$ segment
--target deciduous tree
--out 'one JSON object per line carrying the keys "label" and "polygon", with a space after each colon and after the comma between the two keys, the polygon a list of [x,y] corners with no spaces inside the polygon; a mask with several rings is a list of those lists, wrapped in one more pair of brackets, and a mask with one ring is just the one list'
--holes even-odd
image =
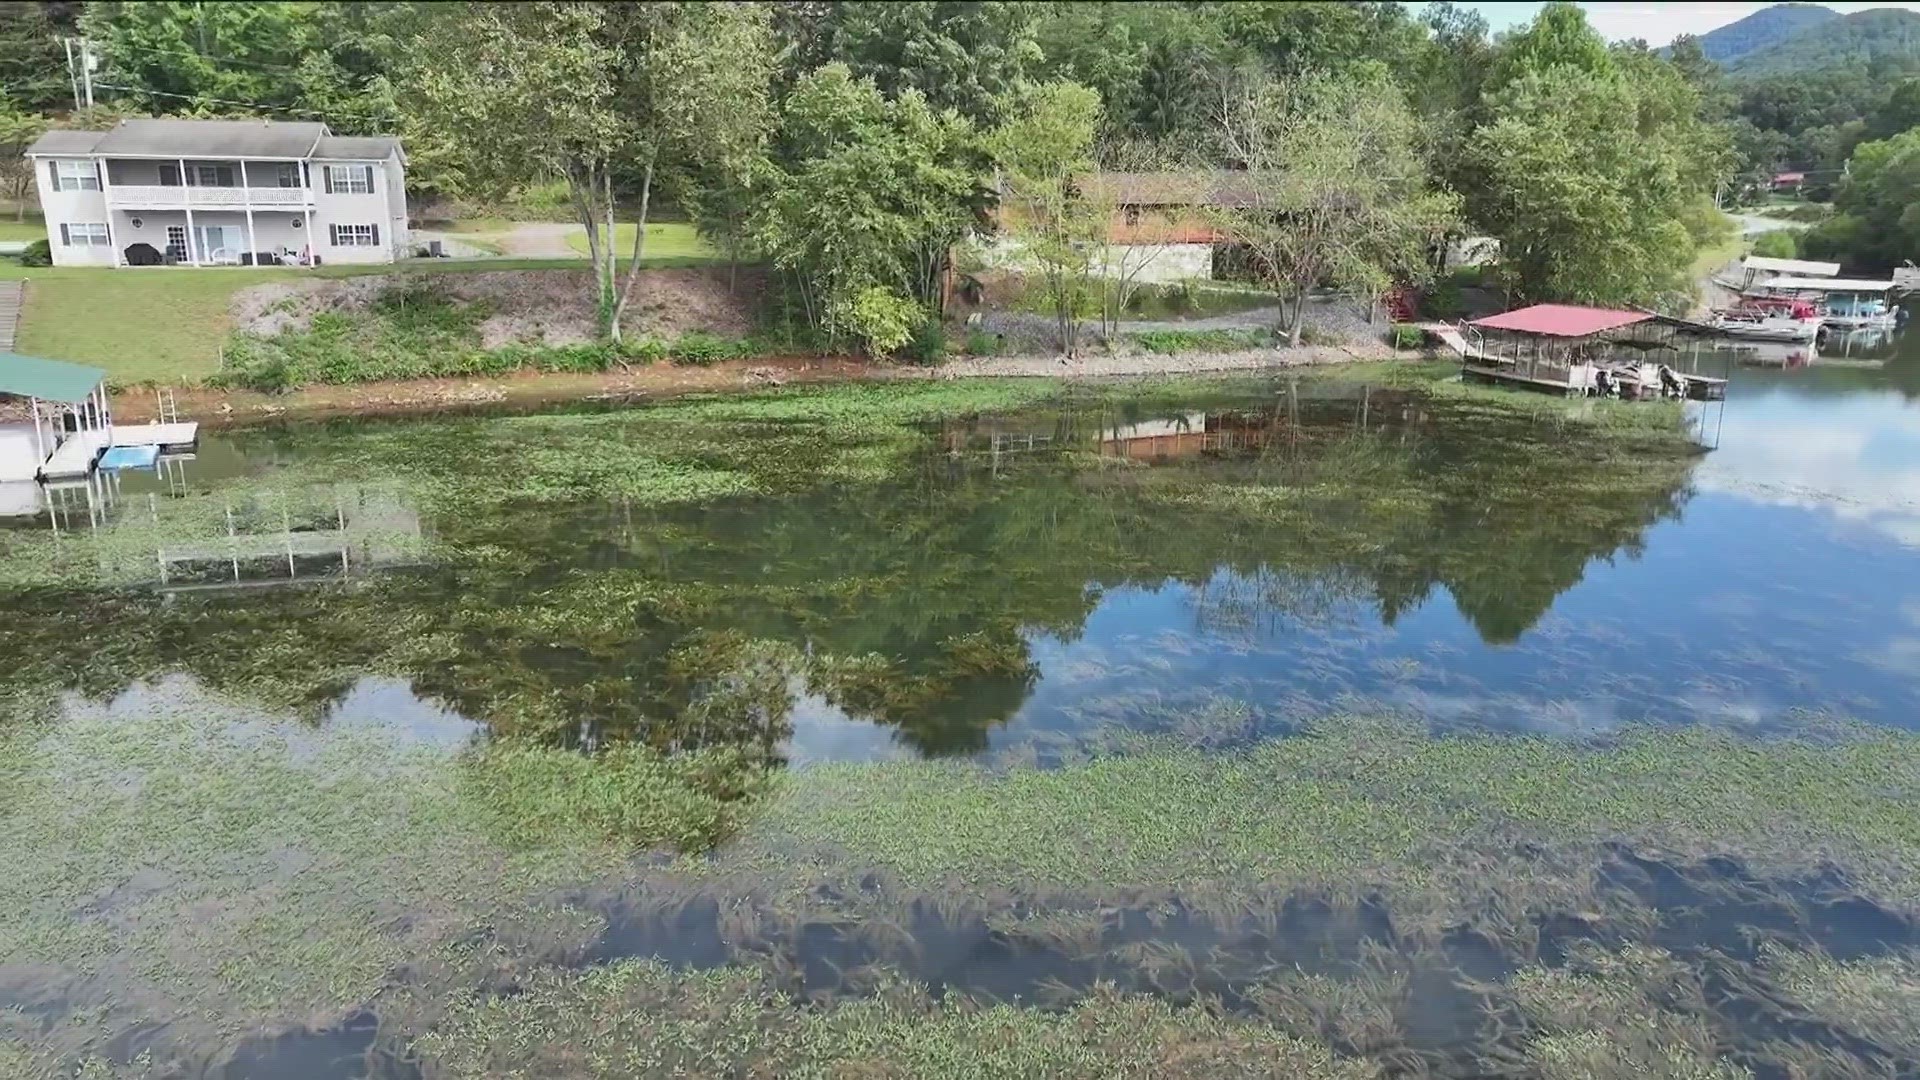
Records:
{"label": "deciduous tree", "polygon": [[[407,77],[408,95],[420,121],[457,143],[469,182],[497,190],[554,175],[565,178],[575,216],[586,231],[596,297],[606,334],[618,341],[621,318],[637,280],[654,183],[690,175],[696,167],[746,162],[765,135],[772,61],[764,7],[727,3],[602,4],[477,2],[446,6],[427,22],[413,50],[418,61]],[[639,220],[625,284],[618,282],[614,236],[616,191],[626,186],[636,193]]]}
{"label": "deciduous tree", "polygon": [[1080,320],[1098,304],[1112,200],[1086,181],[1095,170],[1094,145],[1101,114],[1099,95],[1090,89],[1070,82],[1053,82],[1030,87],[1019,96],[1008,119],[994,134],[994,152],[1002,170],[1002,225],[1019,247],[1020,263],[1038,283],[1057,324],[1061,349],[1068,356],[1078,355]]}
{"label": "deciduous tree", "polygon": [[1920,259],[1920,126],[1893,137],[1860,144],[1849,163],[1849,172],[1835,193],[1836,216],[1809,232],[1803,243],[1811,257],[1833,258],[1883,269]]}
{"label": "deciduous tree", "polygon": [[1426,165],[1420,156],[1417,123],[1400,94],[1377,70],[1352,77],[1309,76],[1287,82],[1263,78],[1226,88],[1216,126],[1227,167],[1215,220],[1226,238],[1243,249],[1256,272],[1290,310],[1287,319],[1288,340],[1299,345],[1308,293],[1326,284],[1376,294],[1398,280],[1416,280],[1427,274],[1427,248],[1456,219],[1456,198],[1430,186]]}
{"label": "deciduous tree", "polygon": [[1468,162],[1478,178],[1470,205],[1475,220],[1502,242],[1498,273],[1511,294],[1529,299],[1651,304],[1674,299],[1691,289],[1684,275],[1700,245],[1711,241],[1720,221],[1709,206],[1716,185],[1732,173],[1728,130],[1702,120],[1699,92],[1674,65],[1638,46],[1607,47],[1572,5],[1549,5],[1535,25],[1505,43],[1483,107],[1484,121],[1467,145]]}
{"label": "deciduous tree", "polygon": [[802,317],[834,347],[884,339],[869,322],[895,320],[900,308],[883,304],[871,290],[878,288],[929,313],[936,309],[951,247],[975,226],[986,167],[975,128],[955,111],[935,111],[918,91],[909,90],[890,100],[875,84],[836,62],[802,77],[785,103],[772,152],[753,182],[758,191],[747,226],[754,248],[767,258],[790,286]]}
{"label": "deciduous tree", "polygon": [[24,158],[25,151],[50,125],[44,116],[12,110],[0,100],[0,190],[15,203],[15,221],[24,221],[25,208],[34,186],[33,163]]}

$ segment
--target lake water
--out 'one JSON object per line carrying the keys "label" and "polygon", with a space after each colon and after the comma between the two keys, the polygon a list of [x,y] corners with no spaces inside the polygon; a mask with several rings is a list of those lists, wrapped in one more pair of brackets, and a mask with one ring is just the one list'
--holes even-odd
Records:
{"label": "lake water", "polygon": [[[1478,1076],[1488,1046],[1521,1053],[1540,1019],[1490,1033],[1478,981],[1586,965],[1581,949],[1640,942],[1680,955],[1748,1053],[1782,1038],[1821,1052],[1866,1053],[1842,1026],[1755,1019],[1733,966],[1785,979],[1756,929],[1844,961],[1911,956],[1920,923],[1861,884],[1859,864],[1770,874],[1739,859],[1575,839],[1505,850],[1506,835],[1431,836],[1434,867],[1485,866],[1486,897],[1365,893],[1352,904],[1199,874],[1163,893],[1126,878],[1068,890],[1038,872],[986,882],[987,900],[927,895],[900,870],[789,855],[791,820],[725,844],[699,874],[645,860],[526,851],[474,824],[456,752],[490,731],[593,752],[631,741],[671,750],[731,745],[791,766],[928,757],[1047,768],[1142,731],[1207,751],[1244,747],[1334,714],[1397,714],[1438,730],[1600,735],[1647,722],[1761,734],[1825,730],[1831,718],[1920,727],[1920,354],[1912,337],[1810,362],[1784,353],[1734,365],[1727,401],[1687,405],[1687,439],[1671,437],[1664,405],[1612,409],[1605,436],[1539,401],[1352,379],[1280,378],[1009,394],[1007,407],[936,420],[887,412],[858,395],[267,427],[209,435],[193,459],[56,494],[54,509],[0,523],[0,638],[14,708],[60,702],[71,728],[0,785],[11,824],[0,858],[30,861],[8,896],[34,917],[0,927],[38,960],[0,959],[0,1069],[14,1040],[133,1067],[151,1049],[180,1077],[416,1078],[409,1023],[451,1023],[443,1004],[468,986],[518,1002],[526,970],[575,972],[633,958],[774,970],[786,991],[823,1002],[872,996],[881,968],[953,993],[1042,1004],[1084,998],[1097,983],[1293,1025],[1320,993],[1331,1044],[1355,1055],[1368,1043],[1344,1023],[1390,1000],[1394,1070]],[[1142,811],[1118,792],[1101,813],[1173,827],[1193,796]],[[477,942],[526,965],[477,974],[455,960]],[[89,772],[124,730],[140,733],[127,761]],[[1870,1053],[1893,1053],[1905,1036],[1888,1024]]]}
{"label": "lake water", "polygon": [[[309,712],[346,721],[407,716],[427,725],[535,724],[546,738],[594,745],[613,737],[682,745],[716,737],[682,723],[738,640],[884,666],[892,685],[882,699],[792,676],[787,700],[751,732],[792,762],[1055,748],[1115,727],[1152,730],[1224,699],[1251,705],[1239,732],[1255,737],[1328,712],[1402,711],[1445,725],[1589,733],[1644,720],[1776,727],[1813,712],[1912,727],[1920,698],[1920,358],[1882,346],[1870,362],[1736,368],[1727,402],[1690,406],[1704,453],[1652,463],[1597,460],[1540,429],[1488,438],[1487,419],[1402,390],[1289,381],[1151,402],[1058,407],[931,424],[874,482],[667,504],[543,494],[450,513],[350,461],[358,431],[459,461],[463,433],[488,420],[345,423],[219,434],[167,472],[119,474],[111,507],[90,519],[77,492],[57,518],[18,519],[6,535],[146,531],[114,540],[113,591],[33,590],[22,606],[49,610],[34,637],[51,654],[76,646],[61,627],[95,635],[94,655],[66,677],[97,692],[181,671],[227,687],[264,672],[261,650],[298,640],[303,684],[283,687]],[[256,487],[324,458],[334,481],[263,499]],[[399,648],[388,633],[397,624],[434,628],[435,650]],[[485,487],[510,456],[478,460],[461,482]],[[192,502],[198,516],[180,526],[158,512]],[[1248,490],[1291,503],[1248,509]]]}

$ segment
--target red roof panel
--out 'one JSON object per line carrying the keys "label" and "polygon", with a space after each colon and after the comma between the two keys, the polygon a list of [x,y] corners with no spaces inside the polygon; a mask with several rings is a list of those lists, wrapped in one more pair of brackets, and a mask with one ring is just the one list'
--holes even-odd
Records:
{"label": "red roof panel", "polygon": [[1553,304],[1541,304],[1514,310],[1471,322],[1474,327],[1560,337],[1582,337],[1647,320],[1654,316],[1644,312]]}

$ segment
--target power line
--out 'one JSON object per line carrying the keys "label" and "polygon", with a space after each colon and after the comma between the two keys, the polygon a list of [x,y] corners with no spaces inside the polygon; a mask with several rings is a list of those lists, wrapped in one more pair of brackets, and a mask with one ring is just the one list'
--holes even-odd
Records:
{"label": "power line", "polygon": [[198,103],[236,106],[261,110],[294,113],[317,117],[368,121],[373,122],[388,122],[392,118],[378,116],[337,112],[287,105],[279,105],[159,91],[130,85],[97,82],[93,85],[100,88],[119,90],[154,97],[170,98]]}
{"label": "power line", "polygon": [[185,49],[168,49],[152,46],[134,45],[122,42],[114,44],[114,52],[142,52],[160,56],[186,57],[217,65],[222,64],[253,68],[257,70],[290,74],[300,74],[299,68],[280,64],[267,64],[228,57],[217,57]]}

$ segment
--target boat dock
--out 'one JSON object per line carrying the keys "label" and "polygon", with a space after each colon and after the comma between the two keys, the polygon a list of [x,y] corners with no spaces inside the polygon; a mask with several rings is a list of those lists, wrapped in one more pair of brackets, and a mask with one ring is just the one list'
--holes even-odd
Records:
{"label": "boat dock", "polygon": [[1572,396],[1617,397],[1636,400],[1664,397],[1715,399],[1724,397],[1727,380],[1679,369],[1681,339],[1689,339],[1695,357],[1701,340],[1722,336],[1712,327],[1645,311],[1540,304],[1461,324],[1423,323],[1419,327],[1461,357],[1463,379]]}
{"label": "boat dock", "polygon": [[158,452],[191,448],[198,440],[199,424],[179,420],[170,391],[157,394],[158,422],[143,424],[115,424],[106,384],[106,372],[98,368],[0,352],[0,394],[28,399],[28,422],[10,428],[0,440],[0,482],[70,482],[92,476],[104,455],[121,448],[151,448]]}
{"label": "boat dock", "polygon": [[155,447],[164,450],[187,448],[197,444],[199,424],[192,422],[177,422],[130,425],[117,424],[105,429],[69,433],[39,467],[38,478],[49,481],[78,479],[90,475],[108,449],[123,447]]}

